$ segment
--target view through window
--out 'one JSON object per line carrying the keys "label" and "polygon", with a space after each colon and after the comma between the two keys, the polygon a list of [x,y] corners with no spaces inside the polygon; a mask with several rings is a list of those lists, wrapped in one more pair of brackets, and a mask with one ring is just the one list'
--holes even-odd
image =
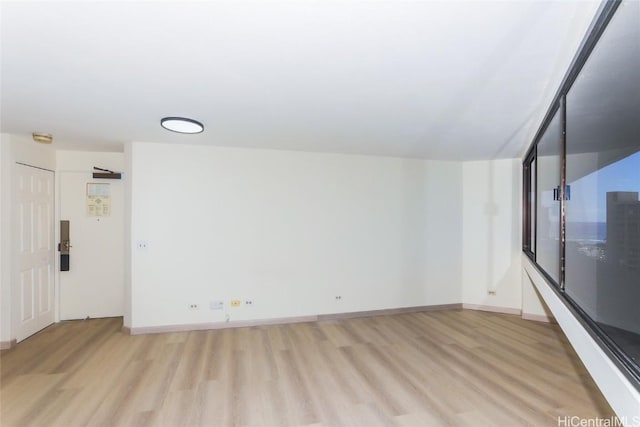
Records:
{"label": "view through window", "polygon": [[[560,108],[546,121],[547,125],[525,161],[525,222],[523,242],[535,240],[534,248],[524,247],[525,251],[568,298],[570,302],[578,306],[597,326],[598,332],[640,373],[640,17],[640,1],[622,1],[573,82],[564,93],[566,113]],[[563,216],[561,212],[560,188],[563,176],[566,181]],[[565,228],[565,241],[561,241],[561,225]],[[534,174],[534,161],[538,170]]]}

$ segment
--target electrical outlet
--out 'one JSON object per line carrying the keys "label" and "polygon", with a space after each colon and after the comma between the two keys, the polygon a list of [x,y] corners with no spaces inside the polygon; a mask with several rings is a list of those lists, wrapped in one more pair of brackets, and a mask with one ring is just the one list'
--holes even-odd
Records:
{"label": "electrical outlet", "polygon": [[341,300],[342,298],[342,296],[335,296],[335,300]]}
{"label": "electrical outlet", "polygon": [[191,310],[198,310],[199,307],[198,304],[189,304],[188,307]]}
{"label": "electrical outlet", "polygon": [[251,300],[245,300],[245,305],[253,305],[253,301]]}
{"label": "electrical outlet", "polygon": [[496,294],[496,291],[488,291],[488,295],[493,296],[497,295]]}
{"label": "electrical outlet", "polygon": [[224,308],[224,304],[223,301],[217,300],[213,301],[210,301],[210,309],[213,310],[220,310]]}
{"label": "electrical outlet", "polygon": [[239,300],[232,300],[231,303],[231,307],[239,307],[241,305],[241,301]]}

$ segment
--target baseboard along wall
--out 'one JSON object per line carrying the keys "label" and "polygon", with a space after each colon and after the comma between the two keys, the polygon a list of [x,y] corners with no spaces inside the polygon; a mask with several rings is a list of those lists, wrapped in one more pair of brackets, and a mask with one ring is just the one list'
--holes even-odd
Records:
{"label": "baseboard along wall", "polygon": [[526,320],[533,321],[548,323],[557,323],[555,319],[556,318],[550,317],[552,316],[534,314],[522,313],[522,319]]}
{"label": "baseboard along wall", "polygon": [[8,350],[12,348],[16,345],[16,340],[12,340],[10,341],[0,341],[0,350]]}
{"label": "baseboard along wall", "polygon": [[482,311],[493,312],[498,313],[518,315],[521,315],[522,313],[521,309],[505,307],[491,306],[487,305],[467,304],[462,304],[462,308],[464,309]]}
{"label": "baseboard along wall", "polygon": [[354,312],[292,317],[265,319],[207,323],[153,326],[147,327],[135,327],[131,328],[123,327],[123,333],[134,335],[175,332],[182,332],[202,330],[247,327],[273,325],[279,325],[295,323],[336,320],[353,318],[400,314],[441,310],[449,310],[462,309],[464,304],[443,304],[441,305],[421,306]]}

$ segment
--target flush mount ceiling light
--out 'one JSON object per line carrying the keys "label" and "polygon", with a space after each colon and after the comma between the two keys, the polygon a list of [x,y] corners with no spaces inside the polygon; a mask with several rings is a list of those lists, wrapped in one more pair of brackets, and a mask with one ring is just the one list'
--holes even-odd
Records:
{"label": "flush mount ceiling light", "polygon": [[179,117],[166,117],[161,120],[161,126],[166,129],[174,132],[186,134],[194,134],[203,132],[204,128],[203,124],[195,120],[187,118]]}
{"label": "flush mount ceiling light", "polygon": [[52,142],[53,136],[50,134],[37,132],[33,132],[32,135],[34,141],[39,143],[46,144],[51,144]]}

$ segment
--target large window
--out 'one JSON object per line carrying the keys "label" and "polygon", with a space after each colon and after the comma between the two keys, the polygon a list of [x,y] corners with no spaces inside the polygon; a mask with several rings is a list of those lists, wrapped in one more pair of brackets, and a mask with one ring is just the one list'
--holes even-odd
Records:
{"label": "large window", "polygon": [[[524,250],[556,285],[569,304],[577,308],[605,344],[636,377],[640,377],[640,74],[640,1],[608,2],[582,49],[582,59],[574,64],[525,161],[524,227]],[[565,109],[557,107],[564,100]]]}
{"label": "large window", "polygon": [[537,166],[538,172],[537,176],[536,207],[537,214],[536,233],[537,262],[549,275],[555,282],[559,284],[560,262],[560,194],[562,150],[562,122],[559,108],[537,144]]}
{"label": "large window", "polygon": [[566,202],[566,238],[565,291],[577,303],[612,337],[616,338],[634,360],[640,361],[640,180],[640,25],[638,21],[640,2],[623,2],[613,17],[567,95],[567,147],[566,170],[567,182],[571,189],[571,199]]}

